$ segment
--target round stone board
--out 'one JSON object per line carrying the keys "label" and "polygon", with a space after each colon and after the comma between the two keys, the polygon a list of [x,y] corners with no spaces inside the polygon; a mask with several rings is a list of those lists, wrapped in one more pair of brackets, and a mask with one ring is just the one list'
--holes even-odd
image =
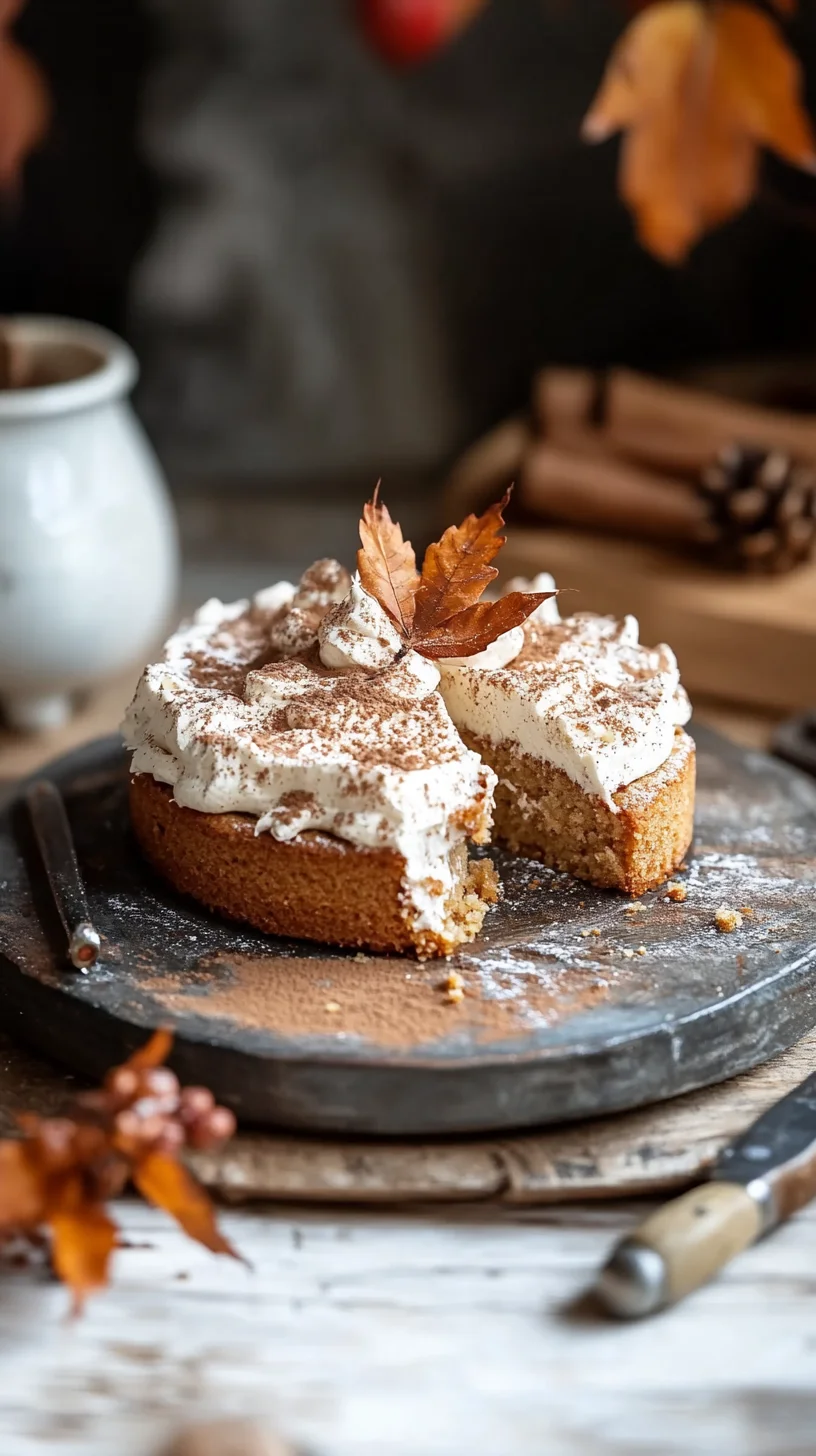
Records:
{"label": "round stone board", "polygon": [[[723,1080],[778,1053],[816,1024],[816,787],[807,777],[766,755],[737,748],[715,734],[700,729],[697,834],[687,870],[675,878],[687,889],[685,901],[672,902],[661,889],[635,902],[549,872],[535,862],[491,850],[505,885],[505,898],[488,916],[482,938],[446,963],[351,953],[268,937],[232,926],[175,895],[146,868],[128,830],[125,756],[116,739],[101,740],[52,764],[46,772],[64,791],[95,921],[104,939],[102,962],[85,976],[70,970],[16,789],[0,813],[0,1020],[7,1031],[78,1072],[97,1077],[163,1023],[176,1030],[173,1063],[186,1081],[204,1082],[246,1122],[355,1134],[424,1135],[520,1128],[631,1108]],[[720,905],[742,910],[744,924],[731,935],[717,931],[713,916]],[[449,1001],[444,982],[454,968],[464,980],[464,1000]]]}

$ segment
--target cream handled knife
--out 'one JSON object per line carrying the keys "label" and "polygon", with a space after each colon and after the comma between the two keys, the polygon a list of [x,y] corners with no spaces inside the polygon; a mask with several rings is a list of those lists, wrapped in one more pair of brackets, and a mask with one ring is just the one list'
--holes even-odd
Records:
{"label": "cream handled knife", "polygon": [[666,1204],[618,1244],[597,1280],[597,1293],[608,1311],[623,1318],[639,1318],[675,1303],[714,1277],[726,1263],[804,1206],[816,1195],[816,1072],[759,1118],[748,1131],[724,1149],[715,1165],[709,1182]]}

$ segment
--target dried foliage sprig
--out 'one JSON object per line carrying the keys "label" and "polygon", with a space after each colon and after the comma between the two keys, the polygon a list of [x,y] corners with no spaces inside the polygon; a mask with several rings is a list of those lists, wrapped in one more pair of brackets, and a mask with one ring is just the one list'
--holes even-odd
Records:
{"label": "dried foliage sprig", "polygon": [[104,1205],[132,1182],[146,1200],[169,1213],[189,1236],[216,1253],[240,1257],[219,1230],[210,1198],[178,1159],[184,1148],[207,1149],[226,1141],[235,1131],[235,1119],[228,1109],[217,1106],[211,1093],[205,1087],[181,1087],[175,1074],[163,1065],[172,1045],[172,1034],[162,1029],[123,1064],[109,1071],[101,1089],[79,1095],[70,1117],[44,1118],[29,1113],[19,1116],[22,1138],[0,1142],[0,1238],[23,1236],[37,1244],[44,1230],[48,1234],[54,1271],[72,1290],[74,1311],[78,1311],[87,1295],[107,1284],[111,1258],[117,1242],[117,1228]]}
{"label": "dried foliage sprig", "polygon": [[365,505],[360,525],[361,548],[358,553],[358,569],[363,588],[378,601],[398,631],[405,649],[412,648],[425,657],[436,659],[474,655],[515,626],[521,625],[541,603],[556,594],[552,591],[535,593],[511,592],[492,603],[480,600],[487,586],[499,575],[492,563],[506,539],[501,533],[510,492],[481,516],[469,515],[460,526],[448,528],[439,541],[428,547],[419,573],[413,548],[379,499],[379,485],[372,500]]}

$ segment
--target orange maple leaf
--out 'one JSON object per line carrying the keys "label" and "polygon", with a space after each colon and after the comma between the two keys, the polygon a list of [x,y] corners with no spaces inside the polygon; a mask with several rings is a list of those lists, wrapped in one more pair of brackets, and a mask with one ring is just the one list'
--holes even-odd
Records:
{"label": "orange maple leaf", "polygon": [[417,571],[414,550],[377,496],[379,486],[372,501],[366,504],[360,526],[362,546],[358,554],[358,570],[363,588],[376,598],[401,635],[404,650],[411,648],[431,659],[466,656],[481,652],[501,635],[524,622],[541,603],[557,593],[510,593],[494,602],[479,602],[484,590],[499,574],[491,564],[507,538],[500,534],[510,493],[479,517],[470,514],[460,526],[450,528],[425,553],[421,575]]}
{"label": "orange maple leaf", "polygon": [[[802,70],[772,18],[743,0],[660,0],[633,19],[611,56],[604,79],[582,126],[585,139],[598,142],[623,129],[619,182],[621,195],[635,214],[640,241],[654,254],[670,263],[681,262],[699,236],[745,207],[756,190],[760,148],[766,147],[800,168],[816,169],[816,138],[801,101]],[[776,0],[777,9],[790,14],[792,0]]]}
{"label": "orange maple leaf", "polygon": [[47,89],[39,68],[8,34],[9,28],[23,7],[25,0],[0,0],[0,187],[9,187],[15,183],[22,163],[26,156],[42,139],[46,132],[50,116],[50,106]]}

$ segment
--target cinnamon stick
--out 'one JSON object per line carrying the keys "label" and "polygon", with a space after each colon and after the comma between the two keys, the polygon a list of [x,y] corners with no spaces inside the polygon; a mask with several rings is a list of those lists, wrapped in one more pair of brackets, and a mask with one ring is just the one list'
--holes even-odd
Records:
{"label": "cinnamon stick", "polygon": [[725,445],[738,444],[780,449],[794,458],[816,463],[816,421],[788,411],[774,410],[619,368],[601,376],[589,370],[567,370],[556,368],[542,371],[533,384],[534,415],[549,440],[573,443],[576,430],[594,432],[600,445],[608,451],[675,474],[696,475]]}
{"label": "cinnamon stick", "polygon": [[653,443],[652,463],[664,463],[656,458],[654,447],[662,438],[668,451],[670,441],[684,441],[684,454],[690,459],[695,457],[700,467],[712,459],[719,449],[733,443],[779,449],[796,458],[816,463],[816,422],[798,414],[770,409],[641,375],[627,370],[616,370],[609,375],[606,388],[605,428],[615,449],[633,450],[644,439]]}
{"label": "cinnamon stick", "polygon": [[533,513],[554,520],[628,536],[683,543],[697,542],[703,537],[706,523],[706,507],[693,486],[681,480],[669,479],[611,459],[578,454],[545,442],[533,445],[525,460],[519,493],[521,504]]}

